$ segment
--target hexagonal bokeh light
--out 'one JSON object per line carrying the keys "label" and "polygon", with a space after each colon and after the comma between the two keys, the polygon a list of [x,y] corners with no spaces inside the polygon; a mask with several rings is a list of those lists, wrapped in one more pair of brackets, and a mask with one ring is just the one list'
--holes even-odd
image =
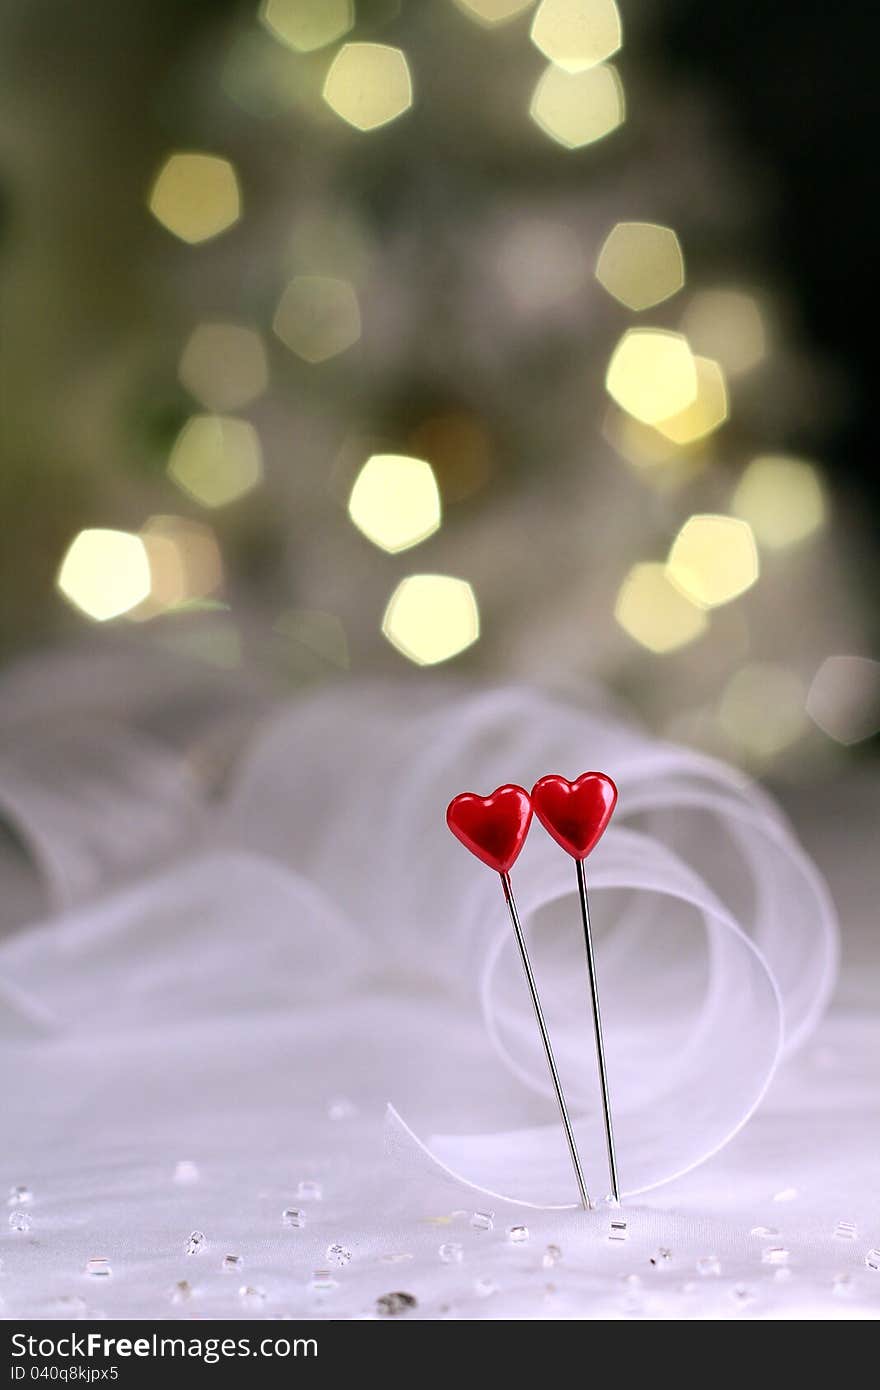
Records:
{"label": "hexagonal bokeh light", "polygon": [[542,0],[535,14],[531,29],[531,40],[556,67],[575,74],[593,67],[616,53],[622,42],[622,27],[620,13],[614,0]]}
{"label": "hexagonal bokeh light", "polygon": [[617,345],[608,366],[606,377],[606,389],[618,405],[643,423],[655,425],[685,410],[697,398],[698,378],[696,363],[684,335],[661,329],[629,329]]}
{"label": "hexagonal bokeh light", "polygon": [[417,665],[434,665],[458,655],[478,639],[480,630],[478,607],[473,589],[467,581],[445,575],[420,574],[409,576],[400,582],[391,597],[382,620],[382,632],[396,649]]}
{"label": "hexagonal bokeh light", "polygon": [[241,200],[237,176],[233,165],[222,157],[205,153],[182,152],[172,154],[163,165],[154,182],[148,199],[150,211],[166,229],[185,242],[195,244],[211,239],[235,224],[241,216]]}
{"label": "hexagonal bokeh light", "polygon": [[364,535],[379,547],[391,553],[399,552],[419,543],[435,532],[441,524],[441,501],[434,474],[430,464],[421,459],[402,455],[376,454],[367,460],[354,483],[349,499],[348,510],[352,521]]}
{"label": "hexagonal bokeh light", "polygon": [[348,281],[322,276],[297,276],[286,286],[273,319],[273,330],[290,350],[310,364],[319,364],[343,352],[357,342],[361,335],[361,319],[358,299],[352,286]]}
{"label": "hexagonal bokeh light", "polygon": [[95,528],[81,531],[72,542],[63,559],[57,577],[57,587],[69,602],[94,621],[103,622],[121,615],[134,608],[149,596],[151,588],[151,573],[147,550],[141,538],[129,532],[110,529]]}
{"label": "hexagonal bokeh light", "polygon": [[412,79],[405,54],[398,48],[382,44],[357,42],[346,44],[336,55],[327,74],[323,90],[323,99],[344,121],[360,131],[371,131],[387,124],[403,114],[413,103]]}
{"label": "hexagonal bokeh light", "polygon": [[596,266],[596,277],[606,290],[628,308],[638,311],[651,307],[667,299],[679,291],[685,283],[684,260],[679,240],[673,229],[658,224],[639,222],[620,222],[613,227],[601,247]]}
{"label": "hexagonal bokeh light", "polygon": [[354,0],[262,0],[259,10],[259,18],[273,36],[297,52],[311,52],[331,44],[350,31],[355,21]]}
{"label": "hexagonal bokeh light", "polygon": [[195,328],[186,344],[179,363],[178,373],[181,383],[202,406],[214,411],[226,411],[240,409],[264,393],[268,384],[268,365],[262,337],[255,329],[239,324],[219,322],[205,322]]}
{"label": "hexagonal bokeh light", "polygon": [[457,7],[470,18],[482,25],[488,27],[508,22],[529,8],[534,4],[534,0],[453,0]]}
{"label": "hexagonal bokeh light", "polygon": [[196,415],[189,419],[179,434],[172,448],[167,470],[169,477],[192,498],[207,507],[220,507],[237,500],[255,487],[262,479],[262,456],[258,434],[251,423],[234,417],[214,415]]}
{"label": "hexagonal bokeh light", "polygon": [[646,562],[634,565],[624,579],[617,596],[614,611],[615,620],[633,640],[655,654],[662,655],[683,647],[702,635],[708,626],[706,611],[692,602],[670,582],[663,563]]}
{"label": "hexagonal bokeh light", "polygon": [[578,73],[569,73],[552,64],[543,73],[534,90],[530,107],[530,115],[537,125],[558,144],[569,149],[577,149],[603,138],[622,124],[625,118],[625,99],[622,83],[616,68],[610,64],[603,64]]}
{"label": "hexagonal bokeh light", "polygon": [[690,601],[710,609],[731,602],[751,587],[759,578],[759,561],[754,536],[748,523],[731,516],[704,514],[691,516],[682,527],[671,547],[666,567],[667,577]]}

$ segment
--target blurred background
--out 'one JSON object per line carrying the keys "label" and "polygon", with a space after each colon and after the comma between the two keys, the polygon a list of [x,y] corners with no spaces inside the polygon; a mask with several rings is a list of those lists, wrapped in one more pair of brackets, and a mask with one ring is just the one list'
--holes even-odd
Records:
{"label": "blurred background", "polygon": [[209,680],[252,679],[280,695],[359,677],[444,670],[466,679],[523,679],[577,696],[601,684],[659,732],[780,780],[818,780],[831,766],[872,755],[880,726],[872,389],[870,62],[877,25],[864,6],[644,0],[113,0],[4,0],[0,8],[3,546],[0,630],[6,662],[64,644],[190,662]]}

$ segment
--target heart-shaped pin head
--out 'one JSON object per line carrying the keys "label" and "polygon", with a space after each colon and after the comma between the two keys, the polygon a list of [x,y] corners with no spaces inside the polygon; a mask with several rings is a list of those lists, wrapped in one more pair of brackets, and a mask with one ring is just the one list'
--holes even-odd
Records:
{"label": "heart-shaped pin head", "polygon": [[503,874],[508,872],[521,851],[527,835],[532,816],[532,807],[529,795],[522,787],[505,783],[485,798],[466,792],[455,797],[449,804],[446,814],[447,825],[451,831],[469,851],[491,868]]}
{"label": "heart-shaped pin head", "polygon": [[545,775],[534,786],[531,796],[534,812],[549,833],[565,851],[581,861],[588,856],[604,833],[614,811],[618,796],[617,789],[612,779],[603,773],[591,771],[583,774],[572,782],[559,775]]}

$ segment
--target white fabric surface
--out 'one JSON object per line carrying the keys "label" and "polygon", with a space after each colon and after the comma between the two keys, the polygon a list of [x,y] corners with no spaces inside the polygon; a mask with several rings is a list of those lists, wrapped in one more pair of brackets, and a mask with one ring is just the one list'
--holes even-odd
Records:
{"label": "white fabric surface", "polygon": [[[378,1295],[401,1288],[419,1300],[412,1317],[876,1317],[880,1280],[864,1257],[879,1241],[876,940],[857,948],[830,1015],[816,1029],[833,985],[837,943],[826,890],[772,803],[732,772],[653,742],[606,713],[576,714],[521,692],[430,692],[344,689],[274,715],[249,747],[219,803],[206,803],[173,747],[137,731],[71,721],[52,739],[18,740],[0,775],[0,803],[20,841],[1,850],[12,932],[0,949],[0,1037],[5,1055],[5,1180],[32,1188],[28,1229],[0,1233],[0,1293],[8,1316],[369,1316]],[[567,1210],[572,1185],[494,875],[469,859],[444,829],[443,810],[453,792],[560,770],[572,776],[588,765],[605,766],[622,788],[617,821],[589,863],[618,1137],[628,1239],[608,1241],[610,1209]],[[514,876],[594,1198],[604,1191],[604,1163],[571,863],[535,830]],[[840,841],[826,867],[847,861],[855,906],[846,929],[858,943],[869,847],[855,835]],[[329,1290],[310,1287],[335,1242],[353,1255]],[[114,1274],[98,1281],[83,1272],[88,1258],[107,1257]],[[472,1228],[473,1210],[494,1212],[493,1231]],[[296,1196],[302,1180],[321,1183],[321,1201]],[[304,1210],[302,1229],[281,1225],[285,1207]],[[440,1261],[443,1242],[462,1245],[462,1262]],[[185,1254],[190,1230],[207,1237],[198,1255]],[[504,1232],[526,1223],[530,1239],[514,1245]],[[838,1221],[856,1223],[854,1241],[834,1235]],[[544,1269],[546,1245],[561,1247],[561,1262]],[[180,1161],[195,1163],[198,1176],[174,1178]],[[241,1256],[239,1272],[221,1270],[224,1254]],[[172,1302],[181,1279],[193,1294]],[[33,909],[41,890],[52,911]],[[699,1272],[710,1256],[721,1272]]]}

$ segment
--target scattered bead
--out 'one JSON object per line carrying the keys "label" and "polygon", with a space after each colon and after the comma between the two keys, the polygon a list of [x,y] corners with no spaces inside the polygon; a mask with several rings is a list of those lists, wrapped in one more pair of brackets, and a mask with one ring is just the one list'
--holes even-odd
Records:
{"label": "scattered bead", "polygon": [[462,1263],[464,1256],[463,1245],[453,1242],[441,1244],[438,1250],[438,1254],[442,1263]]}
{"label": "scattered bead", "polygon": [[786,1248],[779,1246],[772,1246],[763,1250],[762,1255],[762,1262],[775,1265],[784,1265],[788,1263],[790,1253]]}
{"label": "scattered bead", "polygon": [[717,1256],[712,1255],[699,1258],[696,1263],[697,1272],[702,1276],[707,1277],[717,1276],[721,1274],[721,1265]]}
{"label": "scattered bead", "polygon": [[173,1177],[173,1182],[184,1185],[197,1182],[200,1176],[198,1168],[194,1162],[187,1160],[180,1160],[175,1167]]}
{"label": "scattered bead", "polygon": [[236,1272],[243,1268],[244,1262],[241,1256],[234,1254],[226,1254],[221,1263],[221,1269],[225,1272]]}
{"label": "scattered bead", "polygon": [[12,1231],[24,1233],[31,1229],[32,1219],[28,1213],[18,1210],[13,1210],[9,1217],[9,1226]]}
{"label": "scattered bead", "polygon": [[470,1224],[472,1228],[480,1230],[491,1231],[494,1229],[494,1213],[480,1211],[476,1211],[471,1215]]}
{"label": "scattered bead", "polygon": [[345,1266],[351,1261],[352,1257],[351,1251],[339,1243],[333,1243],[326,1249],[326,1257],[329,1262],[338,1266]]}
{"label": "scattered bead", "polygon": [[417,1299],[411,1294],[404,1292],[392,1292],[376,1298],[375,1309],[380,1316],[389,1317],[402,1315],[417,1307]]}
{"label": "scattered bead", "polygon": [[93,1257],[88,1259],[85,1265],[85,1271],[86,1275],[96,1278],[109,1278],[112,1274],[112,1270],[108,1259],[103,1257]]}
{"label": "scattered bead", "polygon": [[317,1270],[313,1272],[310,1283],[310,1287],[314,1290],[320,1292],[333,1290],[338,1287],[338,1282],[330,1270]]}
{"label": "scattered bead", "polygon": [[8,1199],[8,1206],[15,1206],[31,1203],[33,1199],[33,1194],[30,1188],[25,1185],[15,1185],[11,1187]]}
{"label": "scattered bead", "polygon": [[204,1233],[198,1230],[195,1230],[190,1233],[186,1249],[187,1255],[195,1255],[201,1252],[205,1244],[206,1239]]}
{"label": "scattered bead", "polygon": [[245,1303],[251,1306],[258,1306],[265,1302],[266,1298],[266,1294],[264,1290],[256,1286],[242,1285],[239,1289],[239,1296]]}
{"label": "scattered bead", "polygon": [[857,1227],[855,1223],[847,1221],[839,1221],[834,1230],[834,1236],[839,1239],[853,1241],[857,1239],[858,1233]]}
{"label": "scattered bead", "polygon": [[661,1246],[649,1259],[649,1263],[653,1266],[659,1268],[666,1268],[672,1260],[672,1253],[670,1249]]}
{"label": "scattered bead", "polygon": [[624,1241],[628,1239],[628,1230],[626,1220],[618,1217],[611,1220],[607,1239],[610,1241]]}
{"label": "scattered bead", "polygon": [[314,1180],[301,1180],[298,1184],[296,1196],[301,1200],[316,1201],[322,1200],[323,1194],[321,1184]]}
{"label": "scattered bead", "polygon": [[880,1249],[872,1248],[865,1254],[865,1265],[870,1269],[874,1271],[880,1271]]}
{"label": "scattered bead", "polygon": [[506,1229],[507,1238],[510,1243],[523,1243],[529,1241],[529,1232],[527,1227],[523,1225],[514,1225]]}
{"label": "scattered bead", "polygon": [[283,1210],[281,1217],[282,1225],[292,1228],[302,1228],[306,1223],[305,1213],[297,1208],[287,1208]]}
{"label": "scattered bead", "polygon": [[754,1236],[763,1239],[769,1239],[778,1237],[780,1233],[777,1228],[765,1226],[757,1226],[752,1228],[751,1233]]}
{"label": "scattered bead", "polygon": [[553,1244],[548,1244],[545,1249],[542,1258],[542,1265],[545,1269],[554,1267],[562,1258],[562,1252],[560,1246]]}

